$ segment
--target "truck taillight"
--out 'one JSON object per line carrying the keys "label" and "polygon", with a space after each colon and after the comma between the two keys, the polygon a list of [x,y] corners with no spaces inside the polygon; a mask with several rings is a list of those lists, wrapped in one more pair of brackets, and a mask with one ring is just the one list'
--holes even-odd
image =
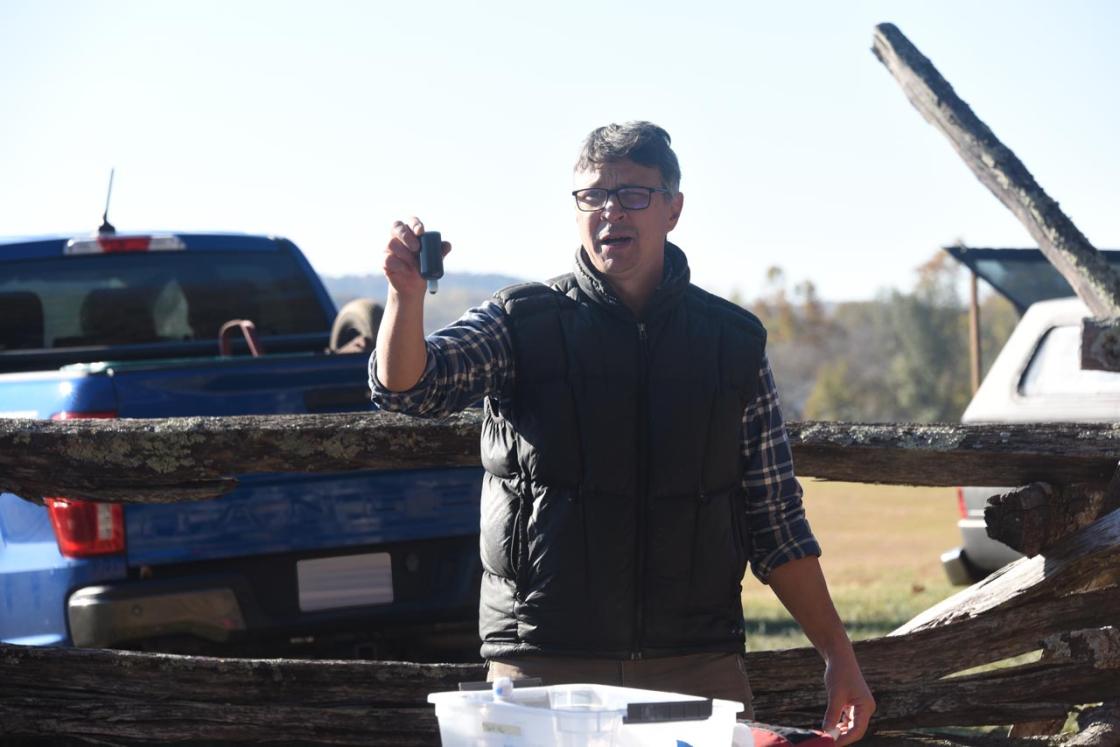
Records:
{"label": "truck taillight", "polygon": [[[44,499],[61,555],[68,557],[86,557],[120,553],[125,550],[124,510],[122,505],[60,497],[47,497]],[[54,420],[91,419],[111,419],[117,416],[117,412],[99,411],[63,411],[50,416]]]}
{"label": "truck taillight", "polygon": [[116,504],[61,498],[46,498],[45,501],[61,554],[67,557],[84,557],[119,553],[125,550],[125,538],[123,508],[120,504]]}
{"label": "truck taillight", "polygon": [[956,491],[957,499],[958,512],[961,519],[968,519],[968,509],[965,500],[963,489],[963,487],[957,487]]}

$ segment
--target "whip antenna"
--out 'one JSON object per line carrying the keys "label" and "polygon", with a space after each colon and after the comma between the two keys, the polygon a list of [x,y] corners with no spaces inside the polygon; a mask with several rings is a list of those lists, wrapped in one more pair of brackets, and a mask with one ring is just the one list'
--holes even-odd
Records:
{"label": "whip antenna", "polygon": [[108,213],[111,197],[115,168],[111,168],[110,175],[105,206],[103,214],[103,221],[101,225],[98,229],[98,234],[112,234],[116,232],[115,228],[108,220]]}

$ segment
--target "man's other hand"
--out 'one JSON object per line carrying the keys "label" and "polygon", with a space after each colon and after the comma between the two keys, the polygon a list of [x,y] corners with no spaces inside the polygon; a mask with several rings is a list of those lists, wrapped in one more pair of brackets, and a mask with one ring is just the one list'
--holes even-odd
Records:
{"label": "man's other hand", "polygon": [[[415,215],[406,222],[398,221],[393,224],[389,241],[386,247],[383,265],[383,271],[392,290],[403,298],[422,298],[427,286],[419,271],[419,260],[420,242],[418,237],[424,233],[424,225]],[[451,243],[444,241],[442,247],[444,257],[451,251]]]}
{"label": "man's other hand", "polygon": [[821,727],[835,737],[838,747],[856,742],[864,736],[870,719],[876,708],[874,699],[863,677],[855,657],[843,657],[827,662],[825,673],[825,683],[829,704]]}
{"label": "man's other hand", "polygon": [[775,593],[797,621],[826,663],[824,682],[829,702],[822,727],[835,737],[840,747],[858,741],[864,734],[875,708],[875,701],[863,677],[852,646],[833,604],[817,556],[809,556],[790,561],[775,568],[770,575],[769,582]]}

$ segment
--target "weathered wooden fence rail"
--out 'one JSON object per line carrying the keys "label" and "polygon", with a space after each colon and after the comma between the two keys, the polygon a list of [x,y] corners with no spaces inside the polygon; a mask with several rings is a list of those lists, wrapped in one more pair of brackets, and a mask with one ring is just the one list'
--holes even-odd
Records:
{"label": "weathered wooden fence rail", "polygon": [[[920,727],[1018,722],[1062,716],[1081,702],[1120,699],[1120,635],[1112,626],[1120,613],[1120,516],[1106,499],[1079,513],[1070,510],[1089,486],[1110,499],[1120,445],[1120,426],[950,426],[793,423],[789,429],[801,473],[832,479],[915,484],[1019,483],[1047,479],[1024,500],[1001,502],[1007,518],[1045,509],[1049,516],[1075,516],[1036,542],[1045,554],[1022,560],[920,616],[895,635],[856,644],[862,665],[880,703],[874,726],[882,734]],[[424,695],[484,676],[481,665],[221,659],[150,654],[0,646],[0,736],[91,737],[121,742],[198,740],[255,741],[280,739],[320,744],[435,744],[435,721]],[[32,500],[56,493],[133,502],[195,500],[229,490],[234,475],[265,471],[328,471],[478,464],[479,416],[468,414],[435,423],[375,412],[359,415],[108,421],[0,421],[0,486]],[[812,649],[750,653],[748,657],[760,716],[778,723],[813,724],[823,711],[822,664]],[[1051,652],[1039,662],[978,674],[958,674],[975,666],[1042,649]]]}
{"label": "weathered wooden fence rail", "polygon": [[[431,423],[389,413],[322,415],[260,416],[150,420],[0,421],[0,489],[30,498],[54,494],[126,502],[169,502],[216,497],[235,487],[233,475],[260,472],[323,472],[479,465],[480,413],[469,412]],[[1041,480],[1060,484],[1108,482],[1120,450],[1120,424],[1006,424],[986,426],[895,424],[856,424],[809,422],[788,425],[798,473],[823,479],[875,483],[944,486],[989,484],[1022,485]]]}

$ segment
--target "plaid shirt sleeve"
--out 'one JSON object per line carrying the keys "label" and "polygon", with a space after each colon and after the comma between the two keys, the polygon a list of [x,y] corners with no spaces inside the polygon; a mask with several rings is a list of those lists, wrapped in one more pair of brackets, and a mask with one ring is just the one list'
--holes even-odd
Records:
{"label": "plaid shirt sleeve", "polygon": [[376,375],[376,353],[371,355],[369,363],[369,380],[373,403],[382,410],[432,418],[444,417],[471,406],[489,395],[500,393],[512,379],[512,347],[508,320],[503,308],[495,301],[491,300],[466,312],[460,319],[426,338],[427,362],[421,378],[412,389],[401,392],[390,391],[381,384]]}
{"label": "plaid shirt sleeve", "polygon": [[768,360],[764,358],[759,373],[760,387],[758,396],[743,412],[741,453],[744,461],[742,484],[746,497],[752,544],[750,562],[753,573],[764,583],[775,568],[791,560],[821,554],[821,549],[808,524],[802,503],[802,489],[794,474],[792,454],[780,409],[778,396]]}

